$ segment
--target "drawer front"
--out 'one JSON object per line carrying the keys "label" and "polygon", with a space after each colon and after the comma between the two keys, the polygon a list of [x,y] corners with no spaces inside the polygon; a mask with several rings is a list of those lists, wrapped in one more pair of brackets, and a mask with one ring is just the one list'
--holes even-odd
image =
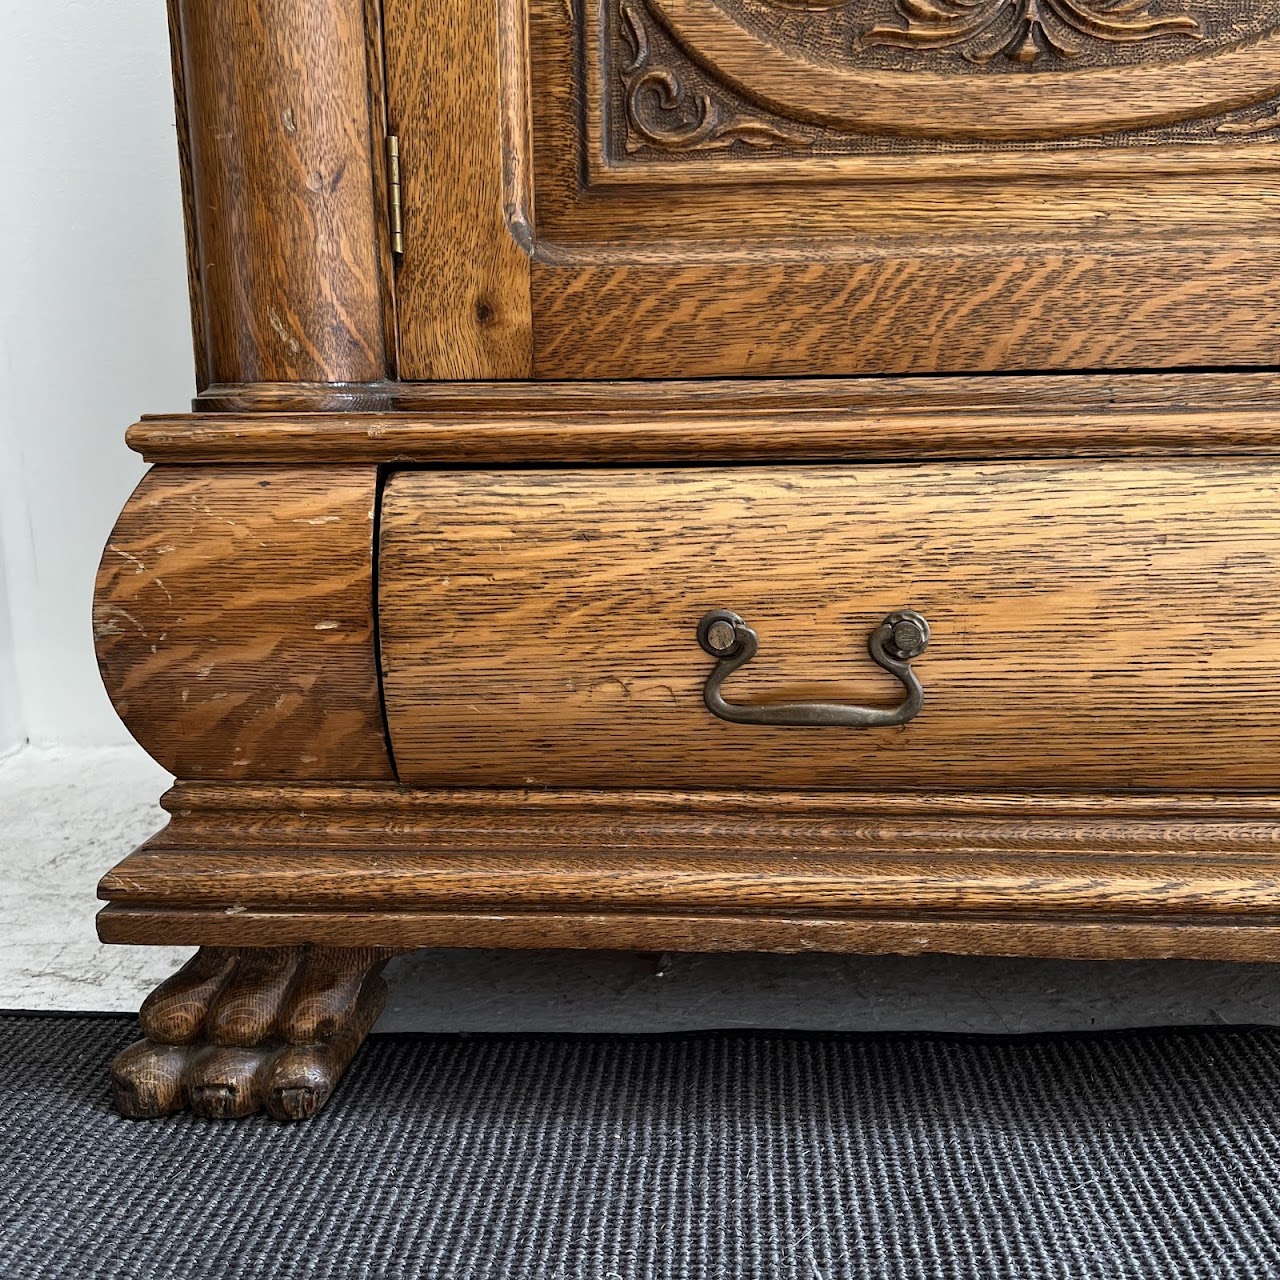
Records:
{"label": "drawer front", "polygon": [[[1149,465],[1106,463],[398,473],[386,484],[381,519],[379,619],[390,737],[401,781],[425,785],[676,787],[1215,789],[1275,788],[1280,768],[1280,507],[1274,463],[1202,459]],[[708,710],[703,691],[719,660],[699,647],[698,624],[713,609],[736,612],[759,636],[758,653],[722,684],[725,702],[750,709],[816,702],[892,710],[907,701],[905,680],[872,662],[867,640],[886,616],[909,608],[928,620],[932,639],[910,666],[924,690],[923,708],[905,723],[877,726],[735,723]]]}

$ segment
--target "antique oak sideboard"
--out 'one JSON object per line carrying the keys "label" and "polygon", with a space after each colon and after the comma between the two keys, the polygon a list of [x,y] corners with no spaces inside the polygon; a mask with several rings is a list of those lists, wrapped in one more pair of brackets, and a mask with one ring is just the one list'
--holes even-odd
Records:
{"label": "antique oak sideboard", "polygon": [[738,949],[1280,959],[1280,376],[1280,0],[170,0],[198,385],[193,414],[144,417],[128,439],[153,466],[123,511],[103,557],[94,613],[102,673],[117,709],[143,747],[175,774],[167,826],[102,880],[104,940],[202,948],[143,1008],[143,1039],[114,1064],[116,1099],[124,1113],[307,1116],[323,1104],[381,1009],[385,960],[412,947]]}

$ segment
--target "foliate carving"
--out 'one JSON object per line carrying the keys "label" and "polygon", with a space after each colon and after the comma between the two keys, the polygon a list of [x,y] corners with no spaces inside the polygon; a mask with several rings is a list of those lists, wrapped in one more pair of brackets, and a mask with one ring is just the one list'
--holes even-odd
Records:
{"label": "foliate carving", "polygon": [[[1201,36],[1200,23],[1186,11],[1156,14],[1152,4],[1136,0],[895,0],[894,8],[905,26],[876,25],[861,38],[862,47],[885,45],[915,50],[953,49],[973,63],[984,64],[1001,55],[1019,64],[1032,64],[1048,53],[1062,59],[1078,58],[1089,41],[1132,43],[1173,35],[1196,39]],[[789,0],[766,0],[776,7],[789,7]]]}
{"label": "foliate carving", "polygon": [[[779,153],[863,156],[883,162],[920,155],[1104,150],[1219,143],[1270,145],[1280,136],[1280,0],[813,0],[587,0],[600,6],[602,41],[587,43],[588,60],[598,57],[599,119],[605,166],[694,160],[709,154],[768,161]],[[1231,161],[1227,147],[1204,147],[1206,162]]]}
{"label": "foliate carving", "polygon": [[631,153],[646,145],[674,151],[699,152],[726,149],[739,142],[756,149],[781,145],[805,147],[811,140],[808,136],[729,102],[726,98],[703,91],[691,91],[685,83],[683,67],[658,61],[653,54],[648,15],[640,3],[624,0],[621,6],[623,32],[629,51],[620,68],[628,129],[626,148]]}

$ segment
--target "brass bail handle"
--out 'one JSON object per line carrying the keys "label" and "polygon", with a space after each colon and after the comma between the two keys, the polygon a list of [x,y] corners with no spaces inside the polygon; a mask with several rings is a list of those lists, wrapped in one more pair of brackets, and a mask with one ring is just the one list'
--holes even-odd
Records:
{"label": "brass bail handle", "polygon": [[697,626],[697,637],[702,648],[718,661],[705,685],[704,700],[709,710],[723,720],[744,724],[814,726],[885,727],[904,724],[918,715],[924,704],[924,691],[909,662],[926,651],[931,632],[925,617],[908,609],[889,614],[869,636],[868,653],[877,664],[900,680],[907,694],[894,708],[875,708],[843,703],[809,702],[742,704],[728,702],[720,690],[725,681],[758,653],[759,635],[736,613],[718,608],[705,615]]}

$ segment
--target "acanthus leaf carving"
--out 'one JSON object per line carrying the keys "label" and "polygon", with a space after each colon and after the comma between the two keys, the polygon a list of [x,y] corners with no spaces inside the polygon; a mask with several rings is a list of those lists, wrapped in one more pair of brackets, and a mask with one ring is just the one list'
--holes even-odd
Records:
{"label": "acanthus leaf carving", "polygon": [[645,8],[635,0],[623,0],[620,9],[629,56],[620,68],[628,129],[626,148],[630,153],[648,145],[670,150],[703,152],[726,149],[739,142],[756,149],[783,146],[806,147],[813,141],[809,135],[785,127],[704,92],[690,92],[677,68],[659,63],[654,57]]}
{"label": "acanthus leaf carving", "polygon": [[[862,46],[888,45],[912,50],[952,49],[971,62],[984,64],[1001,55],[1026,66],[1049,54],[1065,60],[1080,56],[1083,40],[1130,43],[1173,35],[1194,39],[1202,35],[1198,21],[1186,11],[1174,14],[1155,14],[1149,0],[895,0],[894,7],[906,26],[875,26],[861,37]],[[792,7],[791,0],[767,0],[778,7]]]}
{"label": "acanthus leaf carving", "polygon": [[950,148],[979,151],[987,141],[1042,149],[1099,148],[1103,138],[1126,138],[1141,146],[1227,140],[1280,141],[1280,7],[1249,15],[1248,39],[1241,39],[1243,17],[1232,7],[1230,23],[1211,0],[602,0],[607,38],[606,147],[613,158],[653,159],[656,152],[734,156],[814,149],[825,155],[926,153],[940,139]]}

